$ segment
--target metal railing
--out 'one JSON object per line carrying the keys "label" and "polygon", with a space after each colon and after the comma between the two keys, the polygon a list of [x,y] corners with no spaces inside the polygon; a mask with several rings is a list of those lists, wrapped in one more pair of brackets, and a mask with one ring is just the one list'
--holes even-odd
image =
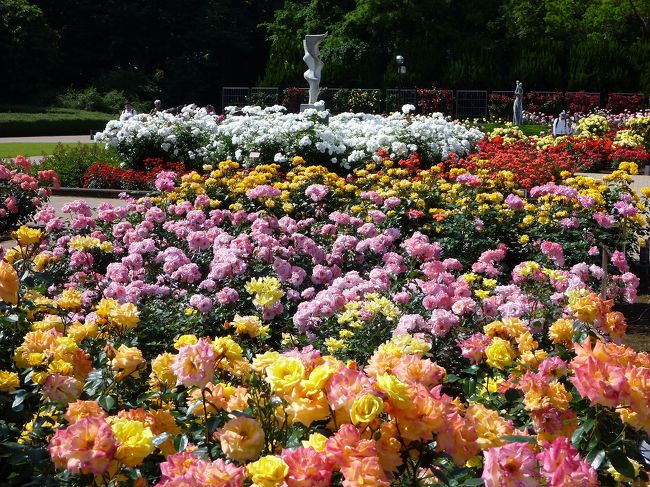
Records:
{"label": "metal railing", "polygon": [[455,93],[456,108],[455,112],[455,116],[459,118],[479,118],[487,116],[488,100],[488,92],[485,90],[457,90]]}
{"label": "metal railing", "polygon": [[[338,88],[322,87],[319,99],[325,101],[327,108],[334,113],[345,111],[391,112],[400,110],[403,105],[410,104],[418,107],[419,96],[415,88],[391,88],[383,90],[372,88]],[[479,118],[488,116],[490,95],[494,94],[514,98],[514,89],[512,90],[443,90],[453,95],[453,115],[457,117]],[[241,106],[248,104],[267,106],[277,103],[282,103],[286,93],[275,87],[222,87],[222,108],[230,105]],[[597,92],[533,91],[538,95],[550,97],[556,94],[570,97],[579,93],[599,100],[601,106],[605,106],[607,99]],[[301,100],[291,100],[289,110],[297,111],[300,103],[308,103],[308,88],[296,87],[301,94]],[[643,96],[644,104],[649,105],[650,101],[643,93],[611,93],[620,96]],[[524,106],[526,108],[528,95],[533,92],[524,92]]]}
{"label": "metal railing", "polygon": [[240,106],[245,105],[250,93],[250,89],[247,87],[223,87],[222,90],[221,104],[222,110],[229,106]]}

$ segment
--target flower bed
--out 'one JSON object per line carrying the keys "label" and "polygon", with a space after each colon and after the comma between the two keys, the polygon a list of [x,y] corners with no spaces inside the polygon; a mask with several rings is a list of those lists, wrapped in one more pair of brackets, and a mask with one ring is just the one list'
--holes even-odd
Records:
{"label": "flower bed", "polygon": [[[384,153],[346,179],[295,158],[290,172],[272,164],[245,171],[233,161],[219,163],[207,175],[160,172],[155,182],[161,194],[129,203],[124,209],[102,204],[95,218],[83,202],[69,203],[63,210],[72,218],[65,224],[47,206],[37,214],[46,231],[19,229],[17,246],[0,261],[0,320],[3,330],[0,363],[0,398],[7,407],[0,424],[1,475],[20,484],[50,480],[79,484],[238,485],[291,486],[314,485],[431,485],[435,483],[500,486],[505,478],[549,485],[596,485],[627,477],[646,478],[639,449],[650,428],[647,373],[650,357],[618,344],[627,327],[621,314],[612,310],[613,300],[634,300],[637,281],[619,248],[631,248],[645,233],[646,192],[640,197],[631,192],[627,172],[618,170],[604,182],[578,177],[533,188],[526,199],[510,173],[453,169],[443,176],[441,167],[421,171],[417,156],[396,160]],[[614,251],[608,269],[598,267],[601,244]],[[609,276],[603,297],[600,292],[605,270]]]}
{"label": "flower bed", "polygon": [[12,163],[0,162],[0,235],[4,235],[16,228],[17,226],[30,220],[39,207],[45,202],[50,194],[49,189],[38,186],[48,180],[54,187],[58,186],[58,179],[55,171],[39,171],[36,178],[29,175],[31,167],[29,160],[22,156],[18,156]]}
{"label": "flower bed", "polygon": [[167,114],[155,116],[141,115],[125,121],[111,121],[103,132],[95,135],[96,141],[104,141],[108,147],[115,147],[130,163],[132,169],[140,169],[139,165],[145,157],[159,157],[166,161],[180,161],[196,169],[203,163],[229,159],[251,163],[251,153],[258,153],[259,161],[284,163],[298,155],[314,163],[326,164],[347,169],[357,166],[380,149],[390,150],[399,158],[417,151],[426,163],[438,163],[452,153],[466,155],[484,135],[480,131],[446,121],[441,115],[419,116],[397,113],[387,116],[346,113],[329,117],[328,112],[311,110],[298,114],[283,114],[283,106],[270,108],[246,107],[240,112],[228,115],[221,123],[203,111],[186,110],[180,118]]}
{"label": "flower bed", "polygon": [[465,158],[452,157],[444,163],[448,167],[461,167],[474,168],[478,166],[488,168],[494,173],[503,170],[512,171],[521,187],[528,188],[551,181],[557,181],[564,170],[573,173],[577,171],[593,172],[616,169],[621,162],[632,163],[638,168],[650,164],[650,155],[648,148],[650,117],[637,117],[630,119],[623,130],[610,130],[606,117],[599,115],[591,115],[580,120],[577,127],[579,135],[555,137],[549,136],[526,136],[516,127],[510,125],[492,130],[478,145],[477,152]]}
{"label": "flower bed", "polygon": [[171,162],[165,163],[161,158],[148,158],[143,161],[143,170],[124,169],[100,162],[96,162],[90,166],[83,178],[85,188],[117,189],[134,190],[154,190],[154,181],[159,173],[165,171],[172,171],[181,176],[185,171],[185,164]]}

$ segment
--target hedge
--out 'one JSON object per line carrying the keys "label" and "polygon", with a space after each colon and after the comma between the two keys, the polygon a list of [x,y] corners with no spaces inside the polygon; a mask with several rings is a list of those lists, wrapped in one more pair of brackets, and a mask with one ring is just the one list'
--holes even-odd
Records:
{"label": "hedge", "polygon": [[52,109],[45,112],[38,113],[18,112],[0,113],[0,137],[40,136],[57,135],[74,135],[83,134],[103,129],[109,120],[117,117],[111,114],[70,109]]}

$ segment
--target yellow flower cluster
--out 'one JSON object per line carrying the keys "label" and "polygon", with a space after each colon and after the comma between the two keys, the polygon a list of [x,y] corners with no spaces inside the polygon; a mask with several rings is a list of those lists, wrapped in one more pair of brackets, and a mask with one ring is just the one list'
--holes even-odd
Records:
{"label": "yellow flower cluster", "polygon": [[24,246],[28,246],[39,243],[43,238],[43,232],[38,229],[34,229],[23,225],[16,231],[12,235],[19,245]]}
{"label": "yellow flower cluster", "polygon": [[490,132],[488,136],[490,140],[491,140],[497,137],[503,137],[503,144],[510,144],[515,142],[519,140],[524,140],[528,137],[516,126],[513,126],[512,122],[507,122],[504,127],[499,127],[495,128]]}
{"label": "yellow flower cluster", "polygon": [[69,241],[68,246],[72,249],[78,251],[85,251],[89,250],[98,249],[107,253],[112,252],[113,248],[111,243],[107,241],[103,242],[97,238],[89,236],[75,236]]}
{"label": "yellow flower cluster", "polygon": [[136,306],[132,303],[125,303],[121,304],[114,298],[103,299],[97,304],[96,313],[100,324],[108,327],[122,333],[137,326],[139,322],[139,312]]}
{"label": "yellow flower cluster", "polygon": [[280,281],[276,277],[267,276],[260,278],[254,278],[245,284],[245,288],[248,293],[254,297],[253,302],[254,306],[261,308],[269,308],[278,303],[285,294],[282,290]]}
{"label": "yellow flower cluster", "polygon": [[580,136],[589,137],[605,136],[609,130],[609,125],[605,116],[594,114],[580,119],[577,125],[577,130]]}
{"label": "yellow flower cluster", "polygon": [[644,139],[642,135],[628,129],[629,130],[619,130],[616,134],[613,144],[620,147],[627,148],[635,148],[643,144]]}

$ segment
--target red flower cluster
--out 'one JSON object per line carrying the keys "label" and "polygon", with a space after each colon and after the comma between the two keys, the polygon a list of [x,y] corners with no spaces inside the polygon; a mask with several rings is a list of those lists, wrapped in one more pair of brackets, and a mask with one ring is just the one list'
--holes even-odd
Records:
{"label": "red flower cluster", "polygon": [[529,140],[519,141],[505,145],[502,137],[496,137],[491,140],[485,139],[479,143],[479,151],[465,159],[460,159],[456,156],[451,156],[445,164],[446,170],[456,167],[463,167],[471,171],[476,169],[480,161],[489,161],[489,168],[492,174],[504,170],[511,171],[522,187],[529,189],[533,186],[559,180],[562,171],[596,171],[613,167],[622,161],[636,162],[640,167],[650,162],[650,154],[639,147],[635,149],[624,149],[613,145],[611,137],[583,139],[579,138],[567,137],[558,145],[539,149]]}
{"label": "red flower cluster", "polygon": [[453,90],[437,89],[434,83],[431,88],[418,88],[417,93],[418,99],[417,104],[421,113],[428,113],[441,112],[447,114],[453,114],[454,102]]}
{"label": "red flower cluster", "polygon": [[165,171],[173,171],[180,174],[185,172],[184,164],[179,162],[165,162],[159,158],[148,158],[143,161],[144,170],[124,169],[100,162],[96,162],[89,168],[84,176],[84,187],[91,188],[114,189],[149,190],[154,188],[153,184],[158,173]]}
{"label": "red flower cluster", "polygon": [[643,109],[644,102],[644,98],[642,94],[620,94],[610,93],[608,96],[608,101],[606,107],[611,113],[618,114],[626,111],[631,112],[635,112]]}

